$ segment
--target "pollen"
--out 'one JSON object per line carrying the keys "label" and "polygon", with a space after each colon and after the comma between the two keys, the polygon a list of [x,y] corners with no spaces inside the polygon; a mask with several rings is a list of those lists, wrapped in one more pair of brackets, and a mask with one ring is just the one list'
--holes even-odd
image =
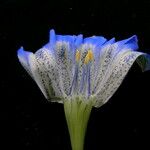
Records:
{"label": "pollen", "polygon": [[81,54],[80,53],[78,49],[76,52],[76,61],[79,62]]}
{"label": "pollen", "polygon": [[88,50],[88,52],[85,58],[84,63],[85,64],[87,64],[94,59],[93,53],[92,50]]}

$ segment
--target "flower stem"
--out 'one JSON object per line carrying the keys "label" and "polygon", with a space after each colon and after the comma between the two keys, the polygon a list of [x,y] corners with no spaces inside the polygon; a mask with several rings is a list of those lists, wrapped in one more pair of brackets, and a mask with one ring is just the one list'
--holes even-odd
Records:
{"label": "flower stem", "polygon": [[83,100],[79,97],[71,100],[65,100],[64,105],[64,109],[67,122],[71,142],[72,150],[83,150],[84,148],[84,140],[87,126],[88,122],[92,107],[92,103],[91,101],[87,101]]}

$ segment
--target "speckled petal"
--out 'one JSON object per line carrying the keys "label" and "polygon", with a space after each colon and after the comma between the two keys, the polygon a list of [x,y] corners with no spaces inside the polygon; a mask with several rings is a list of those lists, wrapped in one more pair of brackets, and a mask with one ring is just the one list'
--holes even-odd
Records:
{"label": "speckled petal", "polygon": [[43,48],[39,50],[35,53],[35,57],[38,65],[40,69],[40,74],[42,78],[43,84],[46,88],[49,93],[49,100],[52,101],[59,101],[61,100],[57,97],[62,97],[64,93],[63,94],[62,83],[58,75],[59,75],[58,68],[56,61],[52,53],[47,49]]}
{"label": "speckled petal", "polygon": [[[40,66],[38,64],[34,54],[33,53],[29,53],[31,54],[26,56],[28,56],[27,58],[28,62],[27,60],[29,71],[30,69],[30,73],[32,77],[35,81],[39,87],[46,98],[48,99],[48,92],[44,84],[42,83],[44,83],[42,77],[42,72]],[[24,55],[28,53],[30,52],[24,52]]]}
{"label": "speckled petal", "polygon": [[93,93],[97,92],[97,91],[99,88],[101,82],[105,76],[106,71],[109,69],[110,68],[108,68],[110,64],[111,64],[114,57],[115,57],[116,51],[116,46],[113,44],[109,44],[111,43],[104,45],[101,49],[100,55],[97,63],[98,63],[97,67],[95,71],[94,86],[92,90],[93,90]]}
{"label": "speckled petal", "polygon": [[113,61],[109,66],[109,68],[106,73],[104,78],[101,82],[98,90],[96,94],[96,102],[95,107],[99,107],[108,101],[119,87],[129,70],[135,61],[142,56],[146,55],[140,52],[136,52],[132,51],[129,49],[125,49],[118,53],[117,55]]}
{"label": "speckled petal", "polygon": [[30,52],[24,51],[22,47],[18,51],[18,57],[20,62],[25,69],[35,81],[43,93],[46,98],[51,101],[64,102],[64,99],[70,100],[76,97],[81,97],[86,101],[92,99],[96,100],[95,107],[99,107],[108,101],[118,88],[134,62],[137,61],[143,71],[150,70],[150,56],[141,52],[137,52],[138,46],[138,40],[136,35],[124,40],[119,41],[115,42],[115,37],[108,41],[104,37],[100,36],[94,36],[88,37],[83,39],[83,35],[56,35],[54,29],[50,30],[50,35],[49,42],[34,54]]}

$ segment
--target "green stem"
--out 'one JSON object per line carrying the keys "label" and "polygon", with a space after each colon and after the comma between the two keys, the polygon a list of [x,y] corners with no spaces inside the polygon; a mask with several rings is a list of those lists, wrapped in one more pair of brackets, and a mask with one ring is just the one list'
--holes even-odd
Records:
{"label": "green stem", "polygon": [[64,105],[65,114],[67,122],[71,142],[72,150],[83,150],[84,148],[84,140],[87,126],[88,122],[92,107],[92,103],[90,99],[90,101],[83,100],[79,97],[71,100],[65,100]]}

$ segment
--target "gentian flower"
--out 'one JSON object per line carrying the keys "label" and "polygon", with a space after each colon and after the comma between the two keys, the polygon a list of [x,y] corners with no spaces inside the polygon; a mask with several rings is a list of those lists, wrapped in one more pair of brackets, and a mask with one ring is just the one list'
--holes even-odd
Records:
{"label": "gentian flower", "polygon": [[63,103],[71,140],[72,150],[83,150],[84,142],[84,138],[88,121],[91,111],[92,107],[99,107],[106,103],[112,96],[119,87],[129,70],[135,61],[137,61],[143,71],[150,69],[150,58],[147,54],[137,51],[138,47],[138,41],[135,35],[127,39],[120,41],[115,42],[115,39],[108,40],[103,37],[99,36],[95,36],[89,37],[83,39],[83,35],[72,36],[68,35],[56,35],[53,29],[50,32],[50,41],[35,53],[25,51],[22,47],[18,50],[18,57],[21,64],[35,81],[41,90],[44,95],[49,101],[54,102]]}

